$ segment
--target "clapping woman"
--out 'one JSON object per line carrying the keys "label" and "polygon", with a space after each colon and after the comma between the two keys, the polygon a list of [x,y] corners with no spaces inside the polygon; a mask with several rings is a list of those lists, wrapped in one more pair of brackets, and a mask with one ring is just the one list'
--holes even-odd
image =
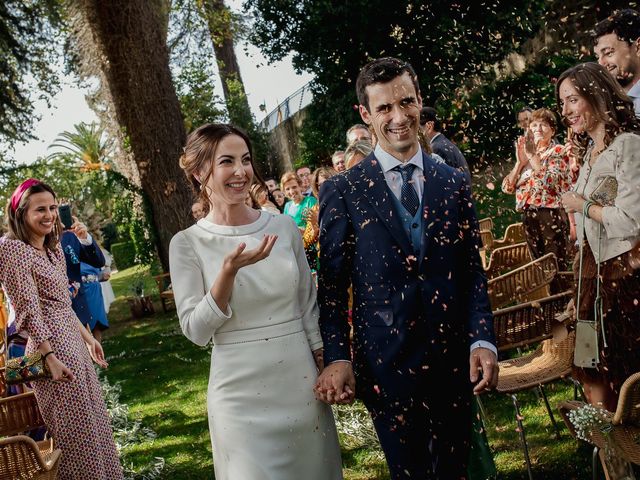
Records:
{"label": "clapping woman", "polygon": [[244,201],[255,176],[251,144],[246,134],[230,125],[208,124],[197,129],[188,138],[181,165],[200,197],[210,205],[209,214],[191,227],[175,235],[170,244],[170,269],[180,324],[185,335],[197,345],[213,344],[207,401],[216,479],[336,480],[342,478],[339,445],[330,407],[315,399],[312,389],[322,364],[322,342],[319,330],[315,288],[305,256],[300,231],[288,215],[276,215],[246,206]]}
{"label": "clapping woman", "polygon": [[29,179],[16,188],[7,205],[8,233],[0,239],[0,278],[15,311],[16,329],[28,333],[27,354],[38,351],[43,355],[52,375],[51,379],[38,380],[32,383],[39,408],[49,431],[62,452],[59,474],[61,480],[113,480],[122,479],[123,475],[113,438],[110,422],[92,360],[102,367],[107,367],[101,346],[81,324],[72,308],[65,259],[59,240],[61,231],[55,194],[49,186],[35,179]]}
{"label": "clapping woman", "polygon": [[640,297],[640,155],[640,122],[635,115],[632,101],[606,69],[595,63],[584,63],[569,69],[561,75],[556,85],[556,97],[566,125],[574,131],[575,151],[584,152],[583,165],[574,189],[562,196],[562,203],[567,211],[575,213],[581,260],[576,261],[579,297],[576,301],[578,319],[597,321],[599,362],[596,368],[579,368],[575,373],[585,386],[585,393],[590,404],[598,404],[614,412],[621,385],[628,376],[640,370],[640,309],[637,302]]}

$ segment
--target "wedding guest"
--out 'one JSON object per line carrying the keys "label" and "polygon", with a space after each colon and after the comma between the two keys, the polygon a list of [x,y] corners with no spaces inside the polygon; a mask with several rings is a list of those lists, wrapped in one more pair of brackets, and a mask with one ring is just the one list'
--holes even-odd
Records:
{"label": "wedding guest", "polygon": [[[0,239],[0,280],[10,297],[15,313],[16,329],[28,333],[26,353],[41,352],[51,372],[52,378],[39,380],[32,383],[41,414],[58,448],[62,450],[59,473],[59,478],[67,480],[115,480],[124,478],[114,442],[109,418],[91,358],[102,368],[107,366],[101,346],[83,326],[72,309],[65,257],[60,242],[62,227],[58,218],[58,207],[55,194],[49,186],[35,179],[28,179],[18,186],[11,196],[7,207],[8,233]],[[77,229],[69,234],[82,235],[82,229]]]}
{"label": "wedding guest", "polygon": [[331,159],[332,165],[335,171],[339,173],[346,170],[346,166],[344,158],[344,151],[338,150],[340,151],[335,151],[332,155]]}
{"label": "wedding guest", "polygon": [[170,243],[170,269],[180,325],[185,336],[198,345],[213,344],[207,403],[216,479],[336,480],[342,478],[339,444],[330,408],[314,398],[312,390],[322,358],[322,342],[319,330],[315,288],[304,253],[301,236],[295,223],[286,215],[274,215],[248,207],[243,203],[254,178],[260,179],[254,167],[250,140],[245,133],[230,125],[208,124],[200,127],[189,136],[180,164],[202,200],[211,205],[210,214],[193,226],[176,234]]}
{"label": "wedding guest", "polygon": [[281,213],[283,213],[285,205],[287,200],[285,195],[280,188],[277,188],[271,192],[271,195],[273,199],[273,202]]}
{"label": "wedding guest", "polygon": [[207,213],[206,208],[201,202],[197,201],[192,204],[191,208],[191,212],[193,217],[195,221],[197,221],[204,217]]}
{"label": "wedding guest", "polygon": [[[319,204],[316,204],[309,209],[306,226],[303,235],[303,242],[305,250],[315,246],[316,253],[318,251],[319,225],[318,216],[319,208]],[[330,178],[338,173],[331,167],[320,167],[314,171],[311,178],[311,187],[315,198],[318,198],[320,186],[329,178]],[[311,266],[315,268],[315,264]]]}
{"label": "wedding guest", "polygon": [[103,331],[109,328],[109,324],[108,320],[101,286],[100,285],[102,274],[102,269],[94,267],[84,262],[81,262],[82,285],[85,293],[85,299],[91,315],[89,323],[87,324],[95,339],[101,343]]}
{"label": "wedding guest", "polygon": [[277,214],[281,213],[276,206],[269,199],[269,193],[266,185],[258,182],[251,185],[250,192],[252,197],[262,210],[272,213]]}
{"label": "wedding guest", "polygon": [[550,110],[543,108],[532,112],[528,129],[529,141],[524,135],[517,140],[517,163],[503,182],[503,190],[507,193],[516,193],[516,204],[523,212],[523,221],[527,243],[534,258],[539,258],[550,252],[555,254],[561,270],[568,270],[571,263],[569,236],[570,226],[569,219],[561,204],[561,195],[570,190],[577,177],[579,166],[571,162],[564,145],[558,145],[554,139],[557,130],[555,114]]}
{"label": "wedding guest", "polygon": [[348,146],[345,152],[344,158],[346,166],[346,169],[349,169],[361,162],[365,158],[374,150],[369,140],[356,140]]}
{"label": "wedding guest", "polygon": [[302,191],[302,184],[297,174],[293,172],[285,172],[281,179],[281,188],[290,200],[285,204],[283,213],[293,218],[296,224],[303,234],[306,227],[307,221],[308,210],[312,207],[317,204],[317,200],[313,195],[303,196]]}
{"label": "wedding guest", "polygon": [[[640,309],[636,303],[640,289],[640,131],[640,121],[636,118],[632,101],[606,69],[595,63],[584,63],[568,69],[560,76],[556,85],[556,98],[567,126],[573,131],[576,151],[584,154],[583,165],[573,190],[562,195],[562,203],[567,211],[575,213],[580,253],[574,267],[578,272],[579,301],[575,293],[579,319],[598,321],[599,363],[596,368],[576,368],[575,374],[584,385],[585,393],[590,404],[600,405],[611,411],[615,411],[622,383],[632,374],[640,370]],[[599,279],[602,309],[594,308],[598,286]],[[615,188],[603,188],[605,180]]]}

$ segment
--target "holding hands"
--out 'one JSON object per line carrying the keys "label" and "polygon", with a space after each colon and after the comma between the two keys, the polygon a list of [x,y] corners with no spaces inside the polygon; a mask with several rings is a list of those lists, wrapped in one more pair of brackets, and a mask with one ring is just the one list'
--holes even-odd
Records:
{"label": "holding hands", "polygon": [[330,364],[323,369],[313,389],[317,399],[329,404],[349,404],[353,402],[355,398],[355,379],[351,362],[343,361],[339,361]]}

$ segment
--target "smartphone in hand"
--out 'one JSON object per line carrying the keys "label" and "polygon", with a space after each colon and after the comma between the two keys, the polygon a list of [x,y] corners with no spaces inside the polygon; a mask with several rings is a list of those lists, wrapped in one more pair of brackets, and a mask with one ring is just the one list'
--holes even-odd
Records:
{"label": "smartphone in hand", "polygon": [[60,221],[63,225],[64,229],[70,229],[73,223],[73,220],[71,212],[71,206],[68,204],[61,204],[58,208]]}

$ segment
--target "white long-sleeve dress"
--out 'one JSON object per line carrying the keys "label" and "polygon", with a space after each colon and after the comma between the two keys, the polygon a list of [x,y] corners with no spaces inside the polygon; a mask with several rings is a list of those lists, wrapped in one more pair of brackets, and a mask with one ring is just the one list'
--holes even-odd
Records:
{"label": "white long-sleeve dress", "polygon": [[[185,335],[196,344],[204,345],[213,340],[207,404],[216,480],[299,480],[327,480],[342,479],[341,458],[335,425],[330,408],[314,398],[312,389],[317,377],[312,351],[323,346],[319,330],[315,288],[305,256],[299,231],[291,218],[262,211],[257,221],[241,226],[221,226],[204,219],[173,237],[170,247],[170,271],[180,324]],[[278,238],[269,257],[255,264],[241,268],[236,277],[227,311],[221,312],[209,291],[221,269],[223,258],[244,241],[249,249],[255,248],[267,234],[277,234]]]}

